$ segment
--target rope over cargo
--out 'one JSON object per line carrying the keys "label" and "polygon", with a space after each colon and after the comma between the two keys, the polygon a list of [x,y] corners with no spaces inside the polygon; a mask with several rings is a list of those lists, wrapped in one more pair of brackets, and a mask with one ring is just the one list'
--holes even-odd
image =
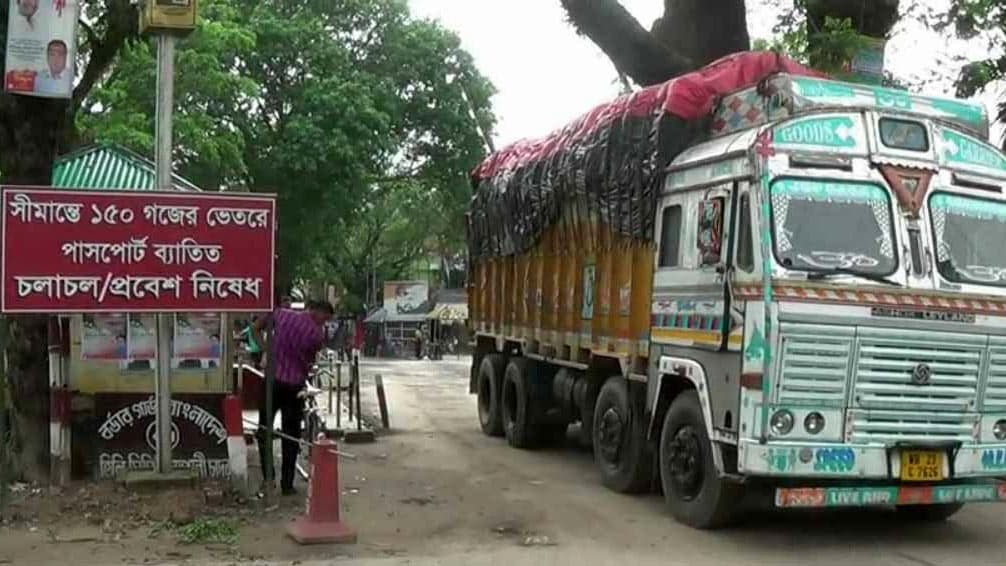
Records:
{"label": "rope over cargo", "polygon": [[489,156],[471,174],[475,191],[468,217],[469,250],[473,259],[521,254],[534,246],[545,229],[557,222],[563,209],[577,211],[572,216],[599,220],[623,235],[641,239],[651,238],[662,173],[674,158],[707,130],[705,122],[719,97],[754,85],[776,73],[821,77],[825,76],[782,55],[771,52],[746,52],[727,56],[696,72],[621,97],[601,105],[545,138],[519,141]]}

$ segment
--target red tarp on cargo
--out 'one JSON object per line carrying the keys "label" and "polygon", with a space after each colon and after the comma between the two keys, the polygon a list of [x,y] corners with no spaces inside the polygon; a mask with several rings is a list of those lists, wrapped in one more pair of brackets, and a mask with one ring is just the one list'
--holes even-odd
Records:
{"label": "red tarp on cargo", "polygon": [[518,141],[486,158],[471,174],[477,191],[471,207],[469,242],[474,257],[525,252],[558,214],[559,204],[569,197],[589,195],[588,204],[598,207],[601,217],[621,232],[634,237],[650,237],[654,199],[653,183],[670,160],[696,138],[694,122],[709,115],[720,96],[752,86],[776,73],[824,77],[820,73],[774,52],[746,52],[727,56],[699,70],[618,98],[599,106],[543,139]]}

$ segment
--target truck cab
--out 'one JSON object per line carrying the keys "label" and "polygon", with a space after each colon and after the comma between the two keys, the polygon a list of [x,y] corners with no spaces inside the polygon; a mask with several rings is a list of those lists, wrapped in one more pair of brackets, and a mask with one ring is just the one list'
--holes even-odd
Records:
{"label": "truck cab", "polygon": [[[779,507],[898,505],[902,513],[943,519],[967,502],[998,501],[1006,491],[995,479],[1006,471],[1006,250],[1006,156],[987,142],[987,121],[980,107],[880,88],[781,74],[752,89],[724,97],[714,118],[715,137],[682,153],[670,167],[658,207],[648,397],[649,435],[657,440],[667,491],[686,509],[678,517],[703,527],[725,515],[723,498],[746,485],[769,486]],[[681,379],[694,383],[705,430],[670,422]],[[717,478],[711,480],[702,463],[714,465]]]}

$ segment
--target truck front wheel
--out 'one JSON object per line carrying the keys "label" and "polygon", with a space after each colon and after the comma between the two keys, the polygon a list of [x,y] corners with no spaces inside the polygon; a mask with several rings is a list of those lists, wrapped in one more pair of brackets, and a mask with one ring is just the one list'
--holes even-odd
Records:
{"label": "truck front wheel", "polygon": [[506,361],[502,355],[493,353],[485,356],[479,367],[477,386],[478,406],[478,411],[481,428],[487,436],[503,436],[503,424],[501,395],[504,370]]}
{"label": "truck front wheel", "polygon": [[698,397],[695,391],[685,391],[673,401],[665,417],[660,440],[659,463],[661,481],[666,502],[673,516],[680,522],[696,528],[709,529],[727,525],[735,516],[735,507],[741,498],[742,490],[740,486],[719,477],[712,456],[712,445],[708,436]]}
{"label": "truck front wheel", "polygon": [[631,401],[627,381],[620,377],[611,377],[602,386],[593,411],[592,436],[595,462],[600,470],[603,484],[614,491],[621,493],[638,493],[650,488],[653,474],[652,453],[645,439],[645,427],[641,413]]}

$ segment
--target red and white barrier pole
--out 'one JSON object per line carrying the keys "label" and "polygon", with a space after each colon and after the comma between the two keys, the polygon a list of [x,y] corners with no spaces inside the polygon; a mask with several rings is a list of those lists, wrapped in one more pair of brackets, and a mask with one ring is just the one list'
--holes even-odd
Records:
{"label": "red and white barrier pole", "polygon": [[337,444],[331,440],[323,439],[316,442],[311,448],[311,468],[307,499],[307,506],[305,514],[291,522],[287,528],[288,535],[300,544],[357,543],[357,532],[341,521],[340,512],[340,495],[338,465]]}
{"label": "red and white barrier pole", "polygon": [[50,404],[50,480],[53,485],[65,485],[70,481],[71,469],[71,419],[72,415],[71,396],[63,369],[64,343],[63,329],[59,317],[53,316],[47,321]]}
{"label": "red and white barrier pole", "polygon": [[224,422],[228,436],[227,443],[229,464],[231,475],[232,485],[241,492],[248,491],[248,449],[243,435],[242,402],[241,398],[235,395],[227,395],[223,401],[223,408]]}

